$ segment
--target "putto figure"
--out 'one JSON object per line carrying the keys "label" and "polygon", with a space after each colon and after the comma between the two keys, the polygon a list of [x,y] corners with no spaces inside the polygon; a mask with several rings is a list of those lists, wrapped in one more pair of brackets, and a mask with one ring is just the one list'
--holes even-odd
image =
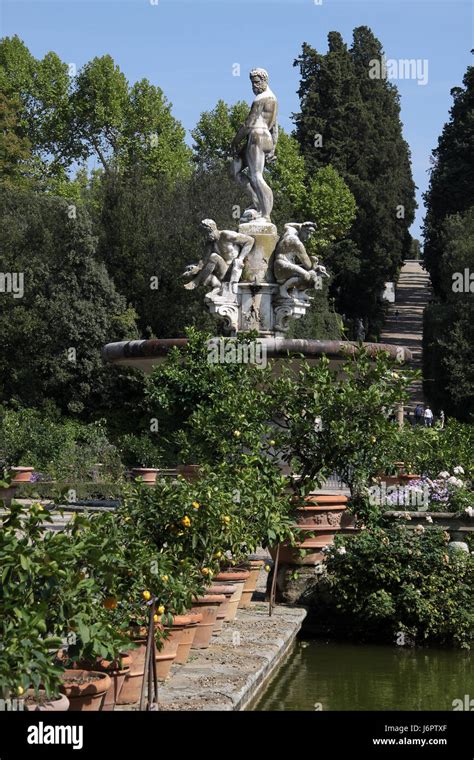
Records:
{"label": "putto figure", "polygon": [[268,86],[269,75],[265,69],[257,68],[249,72],[253,91],[256,96],[253,102],[248,116],[237,132],[232,142],[232,150],[234,158],[233,165],[234,175],[238,183],[244,187],[251,197],[252,205],[242,214],[242,222],[262,217],[269,222],[273,206],[273,192],[266,182],[263,174],[266,162],[273,160],[278,137],[277,113],[278,109],[277,98]]}
{"label": "putto figure", "polygon": [[275,252],[274,272],[275,278],[280,287],[280,296],[287,298],[292,298],[289,292],[290,288],[302,291],[312,288],[321,289],[321,278],[329,276],[325,267],[319,264],[317,257],[310,257],[306,251],[304,243],[313,235],[317,226],[311,222],[304,223],[289,223],[284,226],[284,231]]}
{"label": "putto figure", "polygon": [[202,285],[210,288],[209,295],[216,293],[220,290],[224,282],[235,283],[239,282],[246,257],[254,245],[254,239],[248,235],[229,230],[218,230],[215,220],[205,219],[200,223],[206,239],[206,247],[204,257],[196,264],[190,264],[182,275],[187,281],[184,287],[188,289],[194,289]]}

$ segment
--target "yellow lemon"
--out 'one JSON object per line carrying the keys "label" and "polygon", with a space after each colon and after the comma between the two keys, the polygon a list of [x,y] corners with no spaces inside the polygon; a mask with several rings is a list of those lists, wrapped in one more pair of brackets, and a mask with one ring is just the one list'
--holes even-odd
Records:
{"label": "yellow lemon", "polygon": [[191,525],[191,521],[189,517],[188,516],[184,516],[181,521],[181,523],[184,527],[188,527]]}
{"label": "yellow lemon", "polygon": [[19,686],[17,690],[17,693],[20,697],[24,692],[24,688],[21,686]]}
{"label": "yellow lemon", "polygon": [[266,572],[270,572],[271,568],[270,565],[266,564],[264,568]]}
{"label": "yellow lemon", "polygon": [[273,439],[272,438],[269,442],[270,446],[272,446],[272,447],[276,445],[276,441]]}
{"label": "yellow lemon", "polygon": [[200,503],[197,501],[193,501],[192,503],[192,507],[196,510],[198,510],[200,507]]}
{"label": "yellow lemon", "polygon": [[159,623],[160,622],[160,618],[159,615],[155,614],[153,619],[155,623]]}
{"label": "yellow lemon", "polygon": [[210,569],[206,567],[203,567],[201,571],[204,576],[206,576],[210,574]]}
{"label": "yellow lemon", "polygon": [[218,559],[223,556],[221,551],[217,551],[214,555],[214,558]]}
{"label": "yellow lemon", "polygon": [[238,430],[234,430],[233,435],[235,436],[233,437],[239,438],[241,436],[241,432]]}
{"label": "yellow lemon", "polygon": [[142,595],[145,601],[149,601],[151,597],[151,593],[147,590],[143,591]]}
{"label": "yellow lemon", "polygon": [[222,517],[223,521],[225,524],[229,524],[231,520],[230,516],[227,515]]}
{"label": "yellow lemon", "polygon": [[161,578],[162,581],[166,583],[169,579],[169,576],[167,575],[163,575]]}
{"label": "yellow lemon", "polygon": [[160,616],[164,614],[165,612],[165,606],[161,605],[157,608],[157,611]]}

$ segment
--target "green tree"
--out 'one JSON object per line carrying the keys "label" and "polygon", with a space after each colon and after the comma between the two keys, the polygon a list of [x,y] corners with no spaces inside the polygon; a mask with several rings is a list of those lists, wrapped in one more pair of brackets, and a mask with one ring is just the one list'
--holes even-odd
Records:
{"label": "green tree", "polygon": [[447,216],[465,211],[474,205],[474,66],[469,66],[463,79],[463,86],[451,89],[453,103],[450,113],[450,119],[445,125],[432,156],[432,166],[429,188],[424,197],[427,209],[424,225],[424,259],[430,274],[435,293],[444,300],[451,290],[450,283],[443,282],[441,274],[443,245],[442,241],[444,220]]}
{"label": "green tree", "polygon": [[63,63],[55,53],[49,52],[41,59],[35,59],[18,36],[0,40],[0,90],[6,98],[12,99],[18,103],[18,127],[29,141],[34,159],[32,167],[37,179],[47,184],[53,180],[63,176],[77,154],[77,147],[74,143],[74,135],[70,129],[70,92],[71,82],[67,64]]}
{"label": "green tree", "polygon": [[171,114],[171,107],[160,88],[144,79],[130,86],[125,76],[109,55],[95,58],[83,67],[76,78],[71,99],[73,114],[71,129],[79,137],[83,159],[96,155],[105,171],[126,169],[141,166],[149,176],[164,179],[170,182],[189,175],[191,170],[191,152],[184,142],[185,130]]}
{"label": "green tree", "polygon": [[26,183],[28,179],[29,167],[31,160],[31,148],[30,143],[21,126],[19,117],[20,105],[16,99],[7,97],[4,93],[0,91],[0,183],[10,185],[21,185]]}
{"label": "green tree", "polygon": [[331,164],[342,177],[355,197],[358,213],[348,236],[353,244],[350,248],[351,266],[347,282],[342,276],[334,290],[339,309],[349,315],[360,315],[362,307],[370,318],[375,319],[380,309],[380,295],[385,281],[394,278],[403,259],[408,255],[410,239],[408,229],[413,220],[415,207],[414,184],[411,175],[409,149],[402,136],[399,99],[397,89],[384,79],[370,78],[369,73],[371,61],[381,58],[383,51],[380,43],[366,26],[354,29],[353,45],[349,50],[338,32],[331,32],[328,37],[329,47],[324,56],[305,43],[300,56],[295,62],[301,76],[299,94],[301,105],[300,112],[295,115],[296,135],[302,150],[310,177],[321,167]]}
{"label": "green tree", "polygon": [[4,189],[0,197],[0,244],[2,251],[2,282],[0,322],[0,340],[2,347],[0,362],[0,402],[15,401],[27,406],[54,404],[61,410],[76,414],[95,413],[120,402],[120,392],[114,387],[111,372],[102,364],[101,349],[106,342],[135,337],[135,315],[115,288],[104,266],[95,260],[95,243],[88,215],[84,208],[68,205],[66,201],[50,196]]}

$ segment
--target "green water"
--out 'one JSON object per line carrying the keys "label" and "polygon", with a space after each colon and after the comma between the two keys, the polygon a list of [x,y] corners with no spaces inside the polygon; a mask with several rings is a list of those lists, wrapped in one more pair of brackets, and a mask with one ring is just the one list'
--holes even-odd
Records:
{"label": "green water", "polygon": [[261,711],[277,711],[316,710],[333,711],[435,710],[452,710],[454,699],[463,699],[466,694],[474,697],[473,671],[469,652],[462,650],[409,649],[400,647],[327,643],[315,640],[297,642],[294,650],[275,676],[265,692],[253,709]]}

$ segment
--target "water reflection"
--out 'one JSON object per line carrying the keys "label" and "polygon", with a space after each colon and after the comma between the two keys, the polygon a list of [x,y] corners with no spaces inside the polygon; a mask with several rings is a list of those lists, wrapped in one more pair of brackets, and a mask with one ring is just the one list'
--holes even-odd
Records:
{"label": "water reflection", "polygon": [[399,647],[329,643],[313,640],[298,642],[293,653],[277,674],[254,709],[267,711],[276,710],[286,711],[297,710],[367,710],[372,711],[395,710],[452,710],[453,699],[462,699],[466,693],[474,696],[473,672],[469,652],[453,650],[418,650]]}

